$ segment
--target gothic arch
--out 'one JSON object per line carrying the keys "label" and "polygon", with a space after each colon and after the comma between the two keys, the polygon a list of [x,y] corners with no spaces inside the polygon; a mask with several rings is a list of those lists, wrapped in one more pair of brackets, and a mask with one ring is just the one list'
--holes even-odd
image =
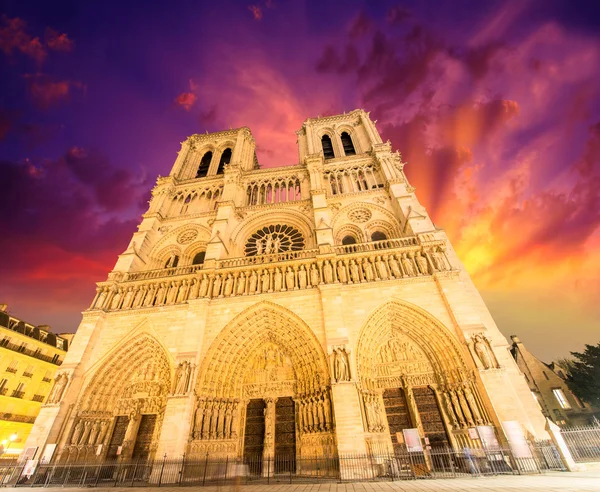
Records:
{"label": "gothic arch", "polygon": [[435,382],[444,385],[462,381],[468,372],[474,368],[456,337],[437,319],[422,309],[412,304],[397,300],[391,300],[378,308],[367,320],[361,330],[357,344],[356,357],[357,370],[359,378],[366,386],[371,387],[377,386],[376,357],[381,346],[391,339],[397,337],[402,337],[424,354],[434,374]]}
{"label": "gothic arch", "polygon": [[326,357],[321,345],[307,324],[295,314],[279,305],[269,302],[262,302],[245,310],[228,323],[212,342],[208,349],[199,372],[200,376],[197,385],[197,394],[208,397],[231,398],[240,398],[244,377],[250,367],[250,358],[258,351],[261,346],[270,342],[277,344],[291,360],[297,381],[296,394],[301,395],[308,394],[328,386],[330,381],[329,371]]}
{"label": "gothic arch", "polygon": [[244,247],[250,235],[268,225],[283,224],[293,226],[301,232],[305,240],[305,248],[310,249],[315,247],[315,242],[313,230],[314,226],[308,221],[306,216],[300,212],[293,210],[276,210],[271,210],[254,214],[247,220],[241,223],[234,231],[231,236],[231,244],[235,245],[237,253],[236,256],[244,256]]}
{"label": "gothic arch", "polygon": [[183,244],[184,248],[188,247],[186,243],[181,243],[177,240],[185,233],[192,231],[196,232],[196,237],[189,241],[207,243],[210,238],[210,230],[199,224],[187,224],[176,228],[168,233],[158,241],[152,249],[149,255],[149,259],[154,268],[161,268],[160,261],[164,257],[166,256],[166,252],[177,249],[180,254],[183,251],[179,244]]}
{"label": "gothic arch", "polygon": [[[348,217],[348,214],[356,210],[366,209],[370,217],[365,217],[364,222],[367,228],[376,223],[384,225],[387,230],[389,238],[398,237],[402,237],[397,219],[388,211],[382,207],[369,202],[355,202],[343,207],[334,215],[331,226],[334,232],[334,237],[338,237],[340,231],[347,223],[354,223],[357,221]],[[366,233],[366,229],[364,225],[363,226],[363,238]]]}
{"label": "gothic arch", "polygon": [[144,387],[149,397],[154,397],[153,406],[163,407],[166,402],[166,397],[170,390],[172,375],[172,366],[168,353],[160,342],[149,333],[143,332],[124,341],[95,364],[96,368],[92,374],[80,400],[78,406],[78,414],[93,413],[117,412],[124,409],[122,405],[128,403],[121,400],[127,399],[136,386]]}

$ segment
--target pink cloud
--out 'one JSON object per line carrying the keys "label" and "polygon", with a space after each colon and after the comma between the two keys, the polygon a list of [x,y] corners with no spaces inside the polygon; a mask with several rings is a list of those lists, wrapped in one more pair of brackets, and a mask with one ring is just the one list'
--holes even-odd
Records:
{"label": "pink cloud", "polygon": [[16,51],[30,57],[39,63],[43,62],[47,55],[47,51],[40,41],[38,37],[33,37],[26,32],[27,23],[23,20],[19,18],[10,18],[3,14],[1,19],[2,25],[0,28],[0,48],[5,54],[10,56]]}
{"label": "pink cloud", "polygon": [[66,33],[60,33],[50,28],[46,29],[46,43],[49,48],[56,51],[62,51],[67,52],[72,51],[74,44],[72,40],[68,36]]}
{"label": "pink cloud", "polygon": [[74,89],[85,90],[85,86],[81,82],[65,80],[56,81],[47,75],[39,73],[35,74],[27,74],[24,76],[28,83],[29,92],[35,104],[42,109],[48,109],[62,102],[69,100],[73,88]]}
{"label": "pink cloud", "polygon": [[197,96],[193,93],[189,92],[185,92],[178,95],[175,99],[175,104],[181,107],[187,111],[190,111],[193,106],[197,100]]}

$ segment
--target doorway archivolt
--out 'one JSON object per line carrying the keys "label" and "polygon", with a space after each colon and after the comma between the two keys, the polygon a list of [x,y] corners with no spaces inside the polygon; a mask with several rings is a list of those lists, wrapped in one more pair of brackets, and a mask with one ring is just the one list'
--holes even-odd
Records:
{"label": "doorway archivolt", "polygon": [[441,322],[425,311],[409,303],[393,300],[378,308],[369,318],[361,330],[357,346],[357,370],[362,390],[362,400],[365,418],[365,427],[371,442],[388,445],[390,435],[393,447],[402,444],[402,428],[419,428],[422,437],[426,437],[435,445],[453,445],[472,444],[469,439],[467,429],[477,425],[487,425],[491,424],[490,413],[480,392],[480,386],[476,380],[473,363],[457,339]]}
{"label": "doorway archivolt", "polygon": [[[331,381],[326,357],[321,345],[308,325],[294,313],[274,303],[261,302],[238,315],[221,331],[210,345],[201,365],[196,390],[198,396],[192,431],[189,453],[202,455],[207,452],[233,456],[238,456],[251,449],[256,452],[275,453],[284,440],[289,452],[292,439],[299,444],[294,453],[300,454],[333,445],[333,423],[330,390]],[[299,433],[295,436],[288,435],[295,429]],[[254,414],[247,414],[250,408]]]}
{"label": "doorway archivolt", "polygon": [[97,368],[89,377],[89,381],[77,405],[74,418],[66,439],[66,450],[71,458],[94,457],[129,459],[143,459],[152,455],[157,446],[172,375],[170,359],[160,342],[149,333],[143,333],[124,342],[96,364]]}

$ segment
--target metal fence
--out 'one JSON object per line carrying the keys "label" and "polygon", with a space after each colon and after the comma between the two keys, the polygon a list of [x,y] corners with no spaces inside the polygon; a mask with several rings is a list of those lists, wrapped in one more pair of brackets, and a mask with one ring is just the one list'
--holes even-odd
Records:
{"label": "metal fence", "polygon": [[561,434],[564,438],[565,442],[571,453],[575,462],[585,462],[600,461],[600,426],[596,425],[582,426],[565,428],[561,429]]}
{"label": "metal fence", "polygon": [[208,455],[201,459],[170,459],[165,456],[161,459],[130,462],[118,462],[55,464],[40,464],[34,468],[31,463],[0,463],[0,484],[7,486],[37,487],[56,486],[88,487],[105,486],[162,486],[170,485],[193,486],[216,485],[231,483],[275,483],[384,481],[445,478],[507,474],[532,474],[550,470],[562,470],[563,466],[553,445],[549,442],[538,442],[532,445],[531,456],[517,457],[508,449],[483,450],[479,449],[437,449],[419,453],[399,452],[393,454],[324,456],[309,458],[272,457],[214,458]]}

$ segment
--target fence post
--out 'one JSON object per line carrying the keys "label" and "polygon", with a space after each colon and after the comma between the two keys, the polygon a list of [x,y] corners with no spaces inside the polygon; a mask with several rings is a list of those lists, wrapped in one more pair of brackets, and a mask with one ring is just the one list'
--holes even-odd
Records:
{"label": "fence post", "polygon": [[158,487],[160,487],[162,482],[162,478],[166,460],[167,454],[166,456],[166,452],[163,457],[163,461],[161,467],[161,471],[159,477]]}
{"label": "fence post", "polygon": [[562,461],[568,471],[582,471],[586,469],[585,466],[576,464],[566,443],[559,427],[548,418],[546,418],[546,429],[555,444]]}
{"label": "fence post", "polygon": [[185,452],[182,456],[182,464],[181,468],[179,472],[179,481],[178,485],[181,486],[181,485],[183,478],[185,463]]}
{"label": "fence post", "polygon": [[136,475],[139,462],[139,457],[134,467],[133,473],[132,475],[131,488],[132,486],[133,488]]}
{"label": "fence post", "polygon": [[208,463],[208,452],[206,453],[205,464],[204,468],[203,479],[202,486],[205,486],[205,482],[207,469]]}

